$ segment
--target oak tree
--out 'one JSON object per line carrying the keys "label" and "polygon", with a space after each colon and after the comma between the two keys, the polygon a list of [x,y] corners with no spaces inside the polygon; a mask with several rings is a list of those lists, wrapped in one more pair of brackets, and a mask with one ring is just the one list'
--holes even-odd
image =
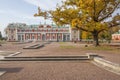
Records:
{"label": "oak tree", "polygon": [[55,10],[48,11],[49,14],[47,15],[46,13],[46,16],[50,15],[53,21],[58,25],[64,25],[68,24],[80,30],[81,30],[91,33],[93,37],[95,47],[96,46],[100,45],[99,44],[98,38],[99,34],[105,30],[107,30],[112,27],[115,26],[120,25],[120,20],[119,15],[115,15],[112,17],[112,21],[107,20],[108,21],[110,22],[106,22],[106,18],[107,19],[110,18],[113,13],[118,9],[120,8],[120,0],[65,0],[61,2],[63,3],[59,5],[58,4]]}

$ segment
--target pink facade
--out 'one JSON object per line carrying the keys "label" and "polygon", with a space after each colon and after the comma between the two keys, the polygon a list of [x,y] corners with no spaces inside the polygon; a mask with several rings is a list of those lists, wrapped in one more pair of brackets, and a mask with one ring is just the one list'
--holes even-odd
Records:
{"label": "pink facade", "polygon": [[120,42],[120,29],[119,31],[113,34],[112,35],[112,41],[115,42]]}
{"label": "pink facade", "polygon": [[30,41],[28,40],[32,41],[36,40],[34,41],[72,41],[72,39],[77,40],[79,40],[80,35],[79,34],[79,30],[75,29],[73,29],[68,25],[64,26],[48,25],[27,25],[23,23],[10,23],[7,27],[6,29],[7,41]]}
{"label": "pink facade", "polygon": [[[18,26],[13,27],[13,23],[12,25],[10,24],[7,29],[6,31],[8,34],[7,33],[8,37],[8,41],[26,41],[30,40],[43,41],[58,41],[56,40],[63,41],[70,41],[70,33],[71,35],[70,31],[70,27],[61,27],[46,25],[39,25],[33,26],[35,25],[21,26],[23,27],[19,26],[23,24],[21,24]],[[14,25],[16,25],[15,23]]]}
{"label": "pink facade", "polygon": [[112,36],[112,40],[119,40],[120,42],[120,34],[113,34]]}

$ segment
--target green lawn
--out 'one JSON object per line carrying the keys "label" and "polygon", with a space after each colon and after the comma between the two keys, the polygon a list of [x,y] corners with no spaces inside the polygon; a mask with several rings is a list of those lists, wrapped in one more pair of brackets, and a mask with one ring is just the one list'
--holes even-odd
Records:
{"label": "green lawn", "polygon": [[60,45],[60,48],[65,49],[72,49],[77,48],[75,46],[67,45]]}
{"label": "green lawn", "polygon": [[59,44],[68,44],[65,42],[59,42]]}
{"label": "green lawn", "polygon": [[3,44],[7,41],[4,41],[0,40],[0,44]]}
{"label": "green lawn", "polygon": [[94,46],[85,47],[82,49],[87,50],[92,50],[105,51],[120,51],[120,49],[119,49],[115,47],[107,46],[103,45],[101,46],[96,47]]}

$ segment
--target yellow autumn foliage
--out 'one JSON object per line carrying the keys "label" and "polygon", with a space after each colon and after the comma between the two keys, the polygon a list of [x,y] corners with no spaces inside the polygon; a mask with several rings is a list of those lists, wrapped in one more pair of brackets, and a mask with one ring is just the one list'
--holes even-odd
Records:
{"label": "yellow autumn foliage", "polygon": [[99,33],[103,31],[108,29],[108,24],[104,22],[108,17],[110,17],[114,11],[118,8],[120,8],[120,0],[65,0],[61,3],[63,4],[57,5],[57,6],[55,10],[51,10],[50,13],[51,17],[52,15],[52,20],[58,25],[64,25],[68,24],[72,26],[73,27],[77,28],[90,33],[93,35],[94,40],[96,40],[96,45],[98,45],[98,37]]}

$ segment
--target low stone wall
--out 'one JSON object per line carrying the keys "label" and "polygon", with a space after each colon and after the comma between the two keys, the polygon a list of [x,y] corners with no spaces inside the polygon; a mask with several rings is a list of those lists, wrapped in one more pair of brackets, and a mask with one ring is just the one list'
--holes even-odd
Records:
{"label": "low stone wall", "polygon": [[96,65],[97,65],[106,69],[107,70],[108,70],[117,74],[120,75],[120,64],[116,64],[111,62],[98,57],[94,57],[94,59],[93,59]]}

